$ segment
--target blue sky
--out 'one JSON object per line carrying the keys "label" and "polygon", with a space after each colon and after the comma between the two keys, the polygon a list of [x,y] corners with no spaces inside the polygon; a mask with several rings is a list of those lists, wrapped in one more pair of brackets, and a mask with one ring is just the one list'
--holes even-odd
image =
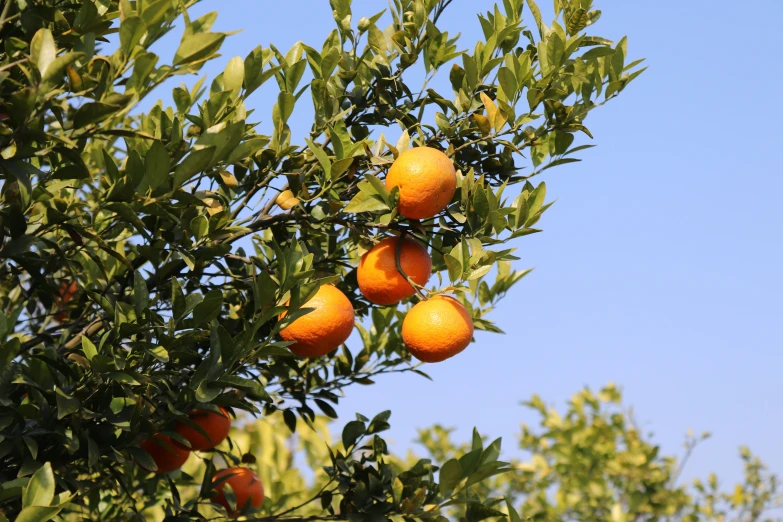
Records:
{"label": "blue sky", "polygon": [[[408,448],[418,429],[435,423],[458,427],[457,436],[467,440],[473,425],[489,436],[504,436],[506,451],[513,455],[520,422],[537,421],[518,404],[535,392],[559,407],[582,386],[599,387],[612,380],[621,387],[639,422],[669,454],[679,454],[686,430],[711,431],[714,436],[695,453],[684,475],[685,479],[715,471],[727,481],[738,480],[741,470],[736,447],[746,443],[776,470],[783,472],[783,454],[778,433],[783,425],[777,400],[783,395],[783,319],[783,245],[781,241],[783,178],[775,144],[779,142],[778,112],[774,105],[780,81],[778,36],[783,3],[765,0],[745,4],[704,0],[645,2],[595,0],[604,13],[594,32],[616,40],[628,34],[630,58],[646,57],[649,70],[612,103],[592,113],[587,122],[598,147],[582,154],[583,162],[550,170],[545,176],[549,197],[559,199],[539,224],[546,232],[518,240],[518,268],[537,267],[503,301],[492,317],[507,335],[477,334],[477,343],[452,360],[426,368],[435,382],[412,376],[380,378],[375,386],[350,390],[339,408],[342,422],[356,411],[371,415],[384,408],[393,409],[391,437],[397,450]],[[194,12],[220,11],[216,30],[245,30],[227,39],[220,58],[203,69],[213,78],[232,56],[245,56],[255,45],[273,43],[284,51],[299,39],[319,48],[333,23],[327,1],[205,0]],[[472,48],[481,31],[475,13],[492,8],[490,0],[456,0],[439,25],[453,34],[461,31],[463,48]],[[263,120],[269,120],[272,87],[255,92],[248,103]],[[384,0],[355,0],[354,16],[371,15],[386,7]],[[292,119],[293,136],[301,136],[310,123],[308,111],[297,110]],[[179,36],[160,43],[157,52],[172,57]],[[444,76],[435,88],[448,95]],[[541,0],[545,14],[551,3]]]}

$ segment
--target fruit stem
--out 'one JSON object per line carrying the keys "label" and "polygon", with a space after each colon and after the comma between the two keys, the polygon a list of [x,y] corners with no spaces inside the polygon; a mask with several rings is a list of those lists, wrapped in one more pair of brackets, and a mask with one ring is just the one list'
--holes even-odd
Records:
{"label": "fruit stem", "polygon": [[412,280],[404,271],[401,264],[401,255],[403,243],[405,238],[408,233],[407,230],[402,230],[395,249],[395,257],[396,269],[405,280],[412,286],[419,297],[423,300],[428,300],[427,296],[421,291],[421,287]]}

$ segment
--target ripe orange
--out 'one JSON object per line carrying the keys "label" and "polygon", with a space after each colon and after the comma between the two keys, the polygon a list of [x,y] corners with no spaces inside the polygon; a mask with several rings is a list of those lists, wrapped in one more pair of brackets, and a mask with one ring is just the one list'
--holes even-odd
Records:
{"label": "ripe orange", "polygon": [[412,355],[423,362],[439,362],[449,358],[461,352],[470,344],[474,329],[473,321],[467,309],[457,300],[449,296],[437,295],[412,307],[405,317],[402,327],[402,338]]}
{"label": "ripe orange", "polygon": [[[292,352],[301,357],[315,357],[327,354],[337,348],[349,338],[354,326],[354,309],[349,299],[338,289],[331,285],[325,285],[320,287],[315,296],[302,306],[306,308],[314,308],[309,313],[296,319],[279,333],[285,341],[293,341],[296,343],[289,346]],[[285,312],[279,315],[280,320],[285,316]]]}
{"label": "ripe orange", "polygon": [[[236,518],[249,502],[253,508],[258,508],[262,505],[264,498],[264,489],[262,484],[257,475],[247,468],[243,467],[234,467],[219,471],[213,476],[213,484],[220,481],[215,487],[217,495],[212,501],[223,506],[232,518]],[[236,511],[232,509],[225,496],[224,489],[225,484],[228,484],[233,492],[236,500]]]}
{"label": "ripe orange", "polygon": [[[226,409],[219,407],[221,413],[203,410],[194,410],[188,415],[189,419],[201,428],[208,436],[206,436],[194,428],[184,423],[178,423],[174,430],[184,437],[191,445],[190,450],[203,451],[212,449],[226,439],[229,433],[231,425],[231,419]],[[175,441],[175,444],[184,447],[183,445]]]}
{"label": "ripe orange", "polygon": [[146,440],[141,444],[141,448],[150,454],[158,468],[156,473],[168,473],[178,469],[183,465],[188,458],[190,452],[176,444],[170,437],[162,434],[155,434],[154,436]]}
{"label": "ripe orange", "polygon": [[58,295],[55,298],[55,303],[57,304],[60,311],[55,315],[58,322],[66,322],[71,314],[67,311],[63,310],[64,305],[71,301],[78,290],[78,286],[76,282],[61,281],[58,291]]}
{"label": "ripe orange", "polygon": [[298,199],[291,190],[286,190],[281,192],[276,199],[276,204],[281,208],[285,210],[289,210],[295,206],[299,203]]}
{"label": "ripe orange", "polygon": [[[391,305],[411,296],[415,293],[415,289],[402,276],[397,270],[396,263],[396,250],[400,240],[396,237],[388,237],[377,244],[361,258],[357,271],[357,278],[360,291],[370,302],[380,305]],[[431,274],[432,260],[426,249],[414,239],[404,238],[400,254],[400,263],[403,270],[414,282],[421,286],[426,284]]]}
{"label": "ripe orange", "polygon": [[386,178],[386,185],[389,190],[399,185],[400,195],[398,210],[402,215],[411,219],[427,219],[441,212],[450,202],[455,192],[457,182],[455,169],[451,160],[442,152],[436,149],[428,147],[417,147],[406,151],[399,155],[390,168]]}

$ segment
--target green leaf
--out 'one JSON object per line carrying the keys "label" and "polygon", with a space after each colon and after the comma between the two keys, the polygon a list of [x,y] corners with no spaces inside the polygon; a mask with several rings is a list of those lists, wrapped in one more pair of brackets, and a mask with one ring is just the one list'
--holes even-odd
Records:
{"label": "green leaf", "polygon": [[202,324],[211,322],[213,319],[217,318],[221,310],[224,298],[222,292],[218,290],[210,290],[205,296],[203,301],[196,306],[193,311],[193,317],[195,324]]}
{"label": "green leaf", "polygon": [[305,139],[310,149],[318,161],[322,168],[326,179],[330,179],[331,175],[331,163],[328,156],[321,146],[309,139]]}
{"label": "green leaf", "polygon": [[192,219],[190,223],[190,227],[196,239],[201,239],[206,236],[209,228],[209,221],[205,215],[199,215]]}
{"label": "green leaf", "polygon": [[444,464],[440,471],[439,478],[439,484],[440,492],[443,497],[447,497],[458,483],[460,482],[463,476],[462,473],[462,467],[458,459],[451,459]]}
{"label": "green leaf", "polygon": [[372,186],[375,191],[384,201],[390,209],[393,208],[393,202],[387,189],[385,184],[379,179],[375,176],[371,174],[367,174],[365,178]]}
{"label": "green leaf", "polygon": [[261,383],[256,380],[242,378],[237,376],[232,376],[228,375],[222,377],[216,381],[216,384],[224,385],[233,388],[247,391],[256,396],[260,400],[270,401],[271,399]]}
{"label": "green leaf", "polygon": [[51,519],[63,509],[60,507],[29,506],[31,507],[25,507],[17,516],[14,522],[45,522]]}
{"label": "green leaf", "polygon": [[600,57],[614,55],[615,51],[610,47],[594,47],[583,54],[582,57],[583,60],[588,61],[595,60]]}
{"label": "green leaf", "polygon": [[185,297],[179,282],[176,278],[172,278],[171,282],[172,298],[172,311],[174,320],[179,321],[184,315],[186,311],[186,302]]}
{"label": "green leaf", "polygon": [[459,280],[462,276],[463,268],[460,260],[450,254],[446,254],[443,256],[445,262],[447,266],[449,277],[451,282],[455,282]]}
{"label": "green leaf", "polygon": [[96,442],[92,438],[88,437],[87,439],[88,453],[88,460],[87,464],[90,468],[94,467],[100,458],[100,451],[98,446]]}
{"label": "green leaf", "polygon": [[137,16],[132,16],[124,19],[120,25],[120,38],[121,48],[125,56],[128,57],[132,54],[133,49],[139,42],[144,35],[147,29],[143,20]]}
{"label": "green leaf", "polygon": [[82,336],[81,340],[82,346],[83,351],[87,359],[91,361],[98,353],[96,348],[90,339],[86,336]]}
{"label": "green leaf", "polygon": [[473,199],[473,205],[477,215],[483,219],[486,219],[490,211],[489,206],[489,202],[484,188],[482,185],[478,185],[476,188]]}
{"label": "green leaf", "polygon": [[145,279],[139,270],[134,270],[134,291],[133,295],[135,308],[137,316],[140,319],[144,310],[148,306],[149,298],[149,293]]}
{"label": "green leaf", "polygon": [[74,116],[74,128],[81,128],[85,126],[105,120],[120,110],[120,106],[99,102],[90,102],[82,105],[78,108]]}
{"label": "green leaf", "polygon": [[573,134],[560,131],[555,131],[555,154],[559,155],[565,153],[573,142],[574,140],[574,136]]}
{"label": "green leaf", "polygon": [[167,13],[172,6],[171,0],[156,0],[158,1],[144,2],[144,8],[141,14],[145,23],[149,26],[154,26],[164,21]]}
{"label": "green leaf", "polygon": [[477,429],[474,426],[472,437],[472,449],[474,450],[478,449],[483,450],[483,442],[481,437]]}
{"label": "green leaf", "polygon": [[463,56],[463,64],[465,72],[465,79],[470,90],[470,92],[473,92],[477,86],[479,81],[478,68],[475,59],[466,53]]}
{"label": "green leaf", "polygon": [[543,37],[547,31],[547,27],[543,22],[542,16],[540,10],[534,0],[526,0],[538,28],[540,36]]}
{"label": "green leaf", "polygon": [[201,172],[209,166],[215,153],[216,146],[209,146],[204,148],[196,150],[192,150],[175,169],[174,174],[174,187],[177,188],[196,174]]}
{"label": "green leaf", "polygon": [[508,513],[509,522],[523,522],[520,516],[514,507],[509,499],[505,499],[506,504]]}
{"label": "green leaf", "polygon": [[204,60],[210,57],[219,49],[223,42],[226,35],[222,33],[201,32],[193,34],[185,34],[175,55],[173,65],[182,65]]}
{"label": "green leaf", "polygon": [[471,271],[467,276],[467,280],[473,280],[478,279],[483,276],[487,274],[491,269],[493,265],[486,265]]}
{"label": "green leaf", "polygon": [[332,406],[323,400],[319,399],[314,399],[314,401],[321,411],[327,416],[333,419],[339,418],[336,412]]}
{"label": "green leaf", "polygon": [[40,170],[28,162],[19,160],[0,161],[0,167],[16,179],[18,184],[19,195],[22,201],[22,205],[25,209],[30,203],[32,195],[32,180],[35,175],[40,178],[43,174]]}
{"label": "green leaf", "polygon": [[369,28],[368,38],[368,42],[377,55],[385,56],[386,52],[386,38],[382,31],[374,24]]}
{"label": "green leaf", "polygon": [[499,456],[501,448],[502,439],[498,438],[491,443],[488,447],[483,450],[481,458],[480,465],[483,466],[489,463],[496,462]]}
{"label": "green leaf", "polygon": [[245,68],[243,60],[239,57],[235,57],[230,60],[225,69],[223,75],[223,79],[224,89],[231,91],[234,97],[238,96],[244,81]]}
{"label": "green leaf", "polygon": [[468,522],[478,522],[487,518],[500,517],[504,517],[506,514],[478,502],[470,502],[467,508],[465,517]]}
{"label": "green leaf", "polygon": [[546,186],[545,182],[542,182],[533,191],[528,198],[528,212],[529,220],[541,209],[545,201],[546,195]]}
{"label": "green leaf", "polygon": [[342,437],[343,447],[347,450],[354,445],[359,438],[365,434],[366,428],[364,423],[357,420],[347,423],[342,432]]}
{"label": "green leaf", "polygon": [[296,99],[291,93],[283,91],[279,93],[277,106],[279,111],[279,115],[282,122],[287,122],[289,118],[293,112],[295,105]]}
{"label": "green leaf", "polygon": [[127,450],[130,456],[142,467],[146,470],[153,471],[157,471],[158,467],[151,455],[144,450],[140,448],[132,447],[128,447]]}
{"label": "green leaf", "polygon": [[170,168],[170,160],[167,150],[161,141],[155,141],[150,148],[145,157],[145,171],[144,176],[137,190],[138,193],[143,194],[148,190],[153,191],[167,180]]}
{"label": "green leaf", "polygon": [[353,157],[347,157],[337,161],[332,164],[331,173],[332,179],[335,180],[339,179],[350,168],[354,161]]}
{"label": "green leaf", "polygon": [[295,414],[291,409],[287,409],[283,411],[283,415],[284,421],[286,425],[292,433],[296,433],[296,429],[297,419]]}
{"label": "green leaf", "polygon": [[584,8],[578,8],[571,13],[566,22],[566,28],[569,35],[575,35],[585,27],[589,23],[589,18],[587,12]]}
{"label": "green leaf", "polygon": [[56,390],[56,398],[58,414],[58,419],[62,419],[67,416],[78,411],[81,404],[78,398],[72,396],[64,392],[61,388],[57,387]]}
{"label": "green leaf", "polygon": [[[343,212],[350,213],[381,211],[388,210],[388,205],[379,196],[360,190],[343,210]],[[360,184],[366,182],[360,182]]]}
{"label": "green leaf", "polygon": [[0,250],[0,259],[13,257],[28,252],[31,246],[35,244],[38,240],[37,236],[26,235],[22,235],[6,243]]}
{"label": "green leaf", "polygon": [[226,159],[233,149],[238,146],[244,133],[245,127],[244,121],[239,121],[230,123],[225,122],[209,127],[199,138],[193,147],[197,149],[211,147],[215,147],[214,153],[210,161],[213,164]]}
{"label": "green leaf", "polygon": [[22,503],[23,507],[38,506],[48,506],[53,502],[56,484],[55,479],[51,464],[48,461],[35,472],[26,486],[23,491]]}
{"label": "green leaf", "polygon": [[516,78],[512,70],[507,67],[501,67],[498,71],[498,80],[503,91],[503,92],[508,100],[513,100],[518,91],[517,82]]}
{"label": "green leaf", "polygon": [[57,77],[62,74],[63,69],[70,64],[84,56],[84,53],[78,52],[69,52],[55,58],[47,68],[46,72],[42,77],[43,82],[49,82],[58,78]]}
{"label": "green leaf", "polygon": [[549,163],[543,167],[538,171],[539,173],[550,168],[561,165],[565,164],[579,162],[583,160],[576,158],[559,158]]}
{"label": "green leaf", "polygon": [[242,142],[230,152],[226,160],[227,163],[235,163],[233,162],[243,161],[248,158],[252,158],[259,150],[269,143],[270,139],[265,136],[258,136],[260,137],[255,137]]}
{"label": "green leaf", "polygon": [[624,63],[625,57],[627,53],[627,38],[623,37],[616,46],[615,52],[611,60],[611,64],[617,78],[621,77],[624,67]]}
{"label": "green leaf", "polygon": [[30,56],[32,61],[35,65],[40,73],[41,77],[45,77],[47,71],[53,61],[55,60],[57,51],[52,33],[48,28],[41,28],[34,35],[30,43]]}

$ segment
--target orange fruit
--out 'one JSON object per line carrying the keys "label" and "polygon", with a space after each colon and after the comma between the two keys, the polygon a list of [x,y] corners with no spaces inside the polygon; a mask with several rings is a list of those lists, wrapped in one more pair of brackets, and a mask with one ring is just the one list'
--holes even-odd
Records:
{"label": "orange fruit", "polygon": [[150,454],[157,467],[156,473],[168,473],[179,469],[185,462],[188,458],[190,452],[176,444],[170,437],[162,434],[156,434],[141,444],[141,448]]}
{"label": "orange fruit", "polygon": [[[338,289],[331,285],[325,285],[320,287],[316,295],[301,307],[314,309],[308,313],[296,319],[279,333],[285,341],[293,341],[296,343],[289,346],[292,352],[301,357],[316,357],[327,354],[337,348],[349,338],[354,326],[354,309],[349,299]],[[279,315],[280,320],[285,316],[285,312]]]}
{"label": "orange fruit", "polygon": [[[264,489],[262,484],[257,475],[247,468],[243,467],[235,467],[222,470],[216,473],[213,478],[213,484],[220,481],[215,487],[217,494],[212,501],[223,506],[232,518],[237,517],[242,510],[246,507],[248,503],[254,508],[258,508],[262,505],[264,498]],[[233,492],[236,502],[236,510],[232,509],[225,496],[224,489],[225,484],[228,484]]]}
{"label": "orange fruit", "polygon": [[276,199],[276,203],[281,209],[288,210],[296,206],[299,202],[298,198],[294,194],[291,190],[285,190],[278,195]]}
{"label": "orange fruit", "polygon": [[458,301],[452,297],[441,295],[437,295],[412,307],[405,317],[402,327],[402,337],[405,344],[413,356],[424,362],[439,362],[449,358],[461,352],[470,344],[474,330],[473,321],[467,309]]}
{"label": "orange fruit", "polygon": [[55,303],[57,304],[60,311],[55,316],[58,322],[63,322],[67,321],[71,314],[67,311],[63,310],[64,305],[71,301],[78,290],[78,286],[76,282],[61,281],[58,291],[58,295],[55,298]]}
{"label": "orange fruit", "polygon": [[400,192],[398,211],[404,216],[411,219],[426,219],[434,216],[444,210],[451,200],[456,190],[457,179],[455,169],[451,160],[442,152],[436,149],[428,147],[417,147],[403,152],[393,163],[386,177],[386,185],[389,190],[398,185]]}
{"label": "orange fruit", "polygon": [[[416,290],[402,276],[397,270],[396,261],[396,250],[400,241],[399,237],[390,237],[383,240],[376,245],[361,258],[357,271],[357,278],[360,291],[370,302],[380,305],[390,305],[412,296]],[[421,286],[426,284],[431,274],[432,260],[426,249],[418,242],[409,238],[405,238],[402,243],[400,255],[400,264],[404,272],[417,284]]]}
{"label": "orange fruit", "polygon": [[[193,427],[183,423],[178,423],[174,430],[184,437],[190,444],[190,450],[203,451],[212,449],[226,439],[229,433],[231,425],[231,421],[228,411],[221,407],[219,408],[221,413],[203,410],[194,410],[188,416],[190,420],[201,428],[209,436],[206,436]],[[185,446],[175,441],[181,447]]]}

